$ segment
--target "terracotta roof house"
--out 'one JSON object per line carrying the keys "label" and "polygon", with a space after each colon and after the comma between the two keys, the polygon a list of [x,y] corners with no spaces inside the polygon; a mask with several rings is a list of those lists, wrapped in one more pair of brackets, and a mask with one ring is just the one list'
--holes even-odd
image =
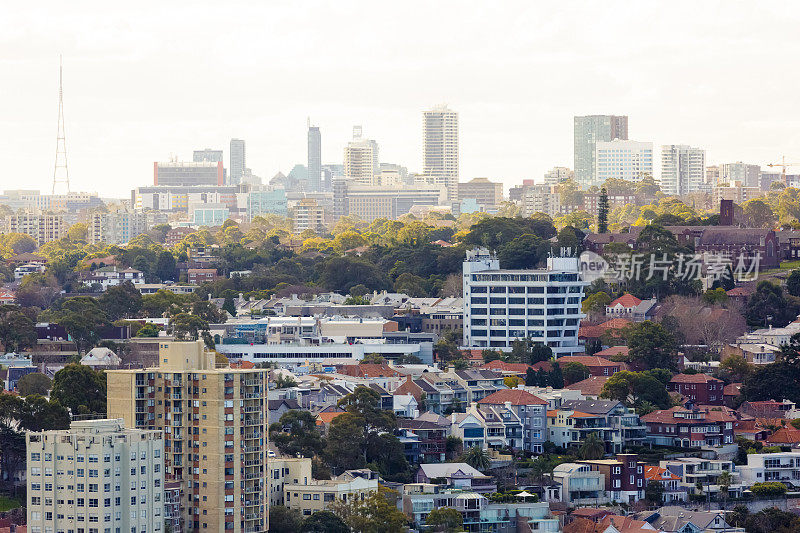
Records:
{"label": "terracotta roof house", "polygon": [[733,407],[735,401],[741,394],[742,383],[730,383],[732,384],[725,385],[723,389],[723,397],[724,405],[729,407]]}
{"label": "terracotta roof house", "polygon": [[321,412],[317,415],[316,420],[316,425],[326,428],[329,426],[332,420],[345,413],[345,411],[339,411],[335,412]]}
{"label": "terracotta roof house", "polygon": [[698,373],[696,374],[678,374],[671,379],[667,386],[667,391],[679,393],[688,399],[699,405],[723,405],[723,394],[724,382],[706,374]]}
{"label": "terracotta roof house", "polygon": [[754,441],[762,441],[768,439],[770,431],[760,425],[759,421],[754,419],[752,420],[739,420],[734,423],[734,433],[736,437],[742,437]]}
{"label": "terracotta roof house", "polygon": [[678,406],[670,409],[654,411],[640,418],[647,426],[647,435],[649,440],[655,444],[686,447],[715,446],[734,443],[734,437],[733,425],[737,419],[726,408],[718,407],[711,407],[688,409],[684,407]]}
{"label": "terracotta roof house", "polygon": [[756,418],[769,418],[778,419],[797,418],[797,413],[796,404],[788,400],[784,400],[779,402],[774,400],[767,400],[765,401],[747,401],[743,402],[737,411],[741,414]]}
{"label": "terracotta roof house", "polygon": [[585,396],[589,398],[593,397],[595,398],[599,398],[603,387],[610,377],[606,376],[590,376],[589,378],[566,386],[565,388],[572,390],[579,390]]}
{"label": "terracotta roof house", "polygon": [[800,430],[790,426],[786,426],[779,429],[773,434],[767,437],[766,441],[768,444],[793,445],[800,444]]}
{"label": "terracotta roof house", "polygon": [[680,486],[681,478],[666,468],[655,466],[644,466],[645,485],[651,482],[659,483],[663,487],[662,501],[669,503],[676,502],[682,502],[688,500],[688,490],[684,487]]}
{"label": "terracotta roof house", "polygon": [[502,389],[484,398],[477,403],[480,405],[503,405],[508,401],[512,406],[533,405],[547,405],[547,402],[524,390],[512,389]]}
{"label": "terracotta roof house", "polygon": [[[517,389],[502,389],[477,401],[478,410],[488,415],[499,416],[498,420],[506,420],[502,417],[508,416],[515,417],[519,420],[520,427],[514,428],[508,426],[500,437],[504,437],[511,447],[542,454],[544,443],[547,439],[546,428],[546,417],[547,403],[548,402],[526,391]],[[503,410],[511,411],[507,415],[502,413]]]}
{"label": "terracotta roof house", "polygon": [[337,373],[354,377],[372,378],[379,377],[391,377],[402,376],[402,374],[385,363],[380,364],[370,363],[337,365],[336,366]]}
{"label": "terracotta roof house", "polygon": [[632,321],[622,318],[614,318],[612,319],[597,325],[581,325],[579,328],[579,339],[585,340],[588,339],[600,339],[605,334],[609,332],[613,333],[618,332],[631,325]]}
{"label": "terracotta roof house", "polygon": [[624,357],[628,356],[629,352],[629,348],[626,346],[613,346],[595,353],[594,355],[600,357],[604,358],[617,357]]}
{"label": "terracotta roof house", "polygon": [[614,362],[599,356],[573,355],[575,356],[562,356],[557,360],[562,367],[569,363],[577,363],[582,364],[588,368],[592,376],[610,376],[621,370],[621,363]]}
{"label": "terracotta roof house", "polygon": [[579,507],[570,513],[569,517],[578,518],[582,518],[597,522],[609,515],[613,514],[613,509],[606,507]]}
{"label": "terracotta roof house", "polygon": [[478,368],[483,369],[492,370],[506,374],[513,374],[524,378],[528,368],[533,368],[529,365],[524,363],[510,363],[500,360],[495,360],[484,364]]}

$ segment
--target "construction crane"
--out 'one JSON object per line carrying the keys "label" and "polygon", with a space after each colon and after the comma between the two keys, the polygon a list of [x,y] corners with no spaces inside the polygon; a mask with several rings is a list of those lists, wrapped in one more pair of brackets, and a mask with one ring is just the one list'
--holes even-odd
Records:
{"label": "construction crane", "polygon": [[771,163],[766,166],[771,167],[778,167],[782,169],[781,176],[782,180],[786,187],[790,186],[789,185],[786,174],[787,167],[800,166],[800,163],[785,163],[785,156],[782,156],[782,160],[781,163]]}

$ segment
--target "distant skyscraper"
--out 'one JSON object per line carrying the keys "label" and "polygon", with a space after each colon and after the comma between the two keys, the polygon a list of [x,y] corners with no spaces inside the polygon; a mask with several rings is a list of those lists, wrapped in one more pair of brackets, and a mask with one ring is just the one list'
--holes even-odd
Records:
{"label": "distant skyscraper", "polygon": [[321,166],[321,135],[319,127],[308,125],[308,149],[307,158],[308,180],[308,187],[310,191],[318,191],[322,189],[321,182],[321,177],[322,173]]}
{"label": "distant skyscraper", "polygon": [[704,190],[710,190],[705,181],[705,150],[684,145],[664,145],[662,148],[661,187],[662,192],[669,195],[681,195]]}
{"label": "distant skyscraper", "polygon": [[230,143],[230,184],[240,184],[242,179],[246,165],[246,158],[245,141],[238,139],[232,139]]}
{"label": "distant skyscraper", "polygon": [[458,122],[458,113],[442,105],[434,108],[423,113],[423,173],[432,178],[432,183],[446,187],[448,201],[453,202],[458,201],[459,159]]}
{"label": "distant skyscraper", "polygon": [[587,188],[593,184],[596,172],[595,150],[597,141],[611,141],[615,139],[628,140],[628,116],[602,115],[593,115],[591,116],[574,116],[574,175],[576,180],[583,188]]}
{"label": "distant skyscraper", "polygon": [[595,174],[592,183],[600,185],[608,179],[613,178],[637,182],[647,175],[653,176],[653,143],[617,139],[612,141],[596,141],[595,146]]}
{"label": "distant skyscraper", "polygon": [[206,148],[202,150],[195,150],[193,153],[193,162],[223,162],[223,151]]}
{"label": "distant skyscraper", "polygon": [[379,171],[379,167],[378,146],[376,141],[362,138],[362,130],[360,125],[353,128],[353,140],[349,142],[344,151],[344,177],[356,183],[364,185],[373,185],[375,178]]}

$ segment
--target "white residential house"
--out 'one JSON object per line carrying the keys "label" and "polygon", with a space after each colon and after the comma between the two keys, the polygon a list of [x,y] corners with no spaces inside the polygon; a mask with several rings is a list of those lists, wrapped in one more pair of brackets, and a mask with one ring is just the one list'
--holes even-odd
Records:
{"label": "white residential house", "polygon": [[795,485],[800,485],[800,451],[764,454],[747,454],[747,464],[737,468],[743,483],[747,485],[764,482],[780,482]]}
{"label": "white residential house", "polygon": [[393,395],[393,409],[396,416],[413,419],[419,416],[418,402],[412,394],[402,394],[398,395]]}
{"label": "white residential house", "polygon": [[136,285],[145,284],[145,278],[143,272],[132,268],[121,269],[116,266],[103,267],[86,273],[82,276],[82,281],[88,285],[92,285],[96,283],[100,284],[104,290],[110,287],[120,285],[126,282],[130,282]]}

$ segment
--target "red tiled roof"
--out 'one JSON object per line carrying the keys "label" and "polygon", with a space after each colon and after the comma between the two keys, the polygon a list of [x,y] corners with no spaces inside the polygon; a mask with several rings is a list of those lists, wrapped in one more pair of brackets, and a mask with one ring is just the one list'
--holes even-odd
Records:
{"label": "red tiled roof", "polygon": [[571,516],[580,517],[597,517],[599,516],[603,517],[613,513],[612,512],[611,509],[602,507],[595,508],[587,507],[582,507],[574,510],[571,514]]}
{"label": "red tiled roof", "polygon": [[626,346],[613,346],[595,353],[596,356],[605,358],[610,357],[624,355],[622,356],[627,356],[629,353],[629,348]]}
{"label": "red tiled roof", "polygon": [[600,324],[598,327],[604,328],[605,330],[612,329],[622,329],[632,324],[632,321],[626,319],[620,318],[614,318],[610,320]]}
{"label": "red tiled roof", "polygon": [[363,364],[341,365],[336,365],[337,373],[354,377],[365,377],[369,378],[380,377],[384,377],[403,376],[397,370],[393,369],[386,364],[362,363]]}
{"label": "red tiled roof", "polygon": [[609,330],[621,330],[633,323],[629,320],[621,318],[614,318],[598,325],[584,325],[579,327],[579,337],[590,338],[598,338],[600,337]]}
{"label": "red tiled roof", "polygon": [[596,356],[587,356],[563,356],[558,358],[559,365],[564,365],[570,363],[578,363],[588,367],[618,367],[619,363],[614,362],[604,358]]}
{"label": "red tiled roof", "polygon": [[549,361],[541,361],[532,365],[532,368],[536,371],[543,370],[546,372],[550,372],[553,370],[552,363]]}
{"label": "red tiled roof", "polygon": [[321,412],[317,415],[316,420],[316,425],[329,425],[333,419],[345,413],[343,410],[338,412]]}
{"label": "red tiled roof", "polygon": [[664,423],[673,424],[677,423],[698,424],[704,424],[710,422],[735,422],[736,418],[728,412],[728,410],[714,408],[698,411],[706,413],[704,418],[686,418],[674,417],[673,414],[677,412],[691,412],[687,409],[681,406],[677,406],[670,409],[664,410],[657,410],[641,417],[642,422]]}
{"label": "red tiled roof", "polygon": [[255,368],[256,365],[252,362],[251,361],[241,360],[241,361],[230,363],[230,368],[233,369],[250,369]]}
{"label": "red tiled roof", "polygon": [[643,301],[628,293],[627,293],[612,301],[607,307],[613,307],[619,304],[626,308],[631,308],[638,305]]}
{"label": "red tiled roof", "polygon": [[648,522],[633,519],[633,518],[614,515],[610,515],[601,520],[598,524],[604,530],[612,526],[621,533],[639,533],[652,532],[653,529]]}
{"label": "red tiled roof", "polygon": [[478,401],[479,404],[500,405],[509,402],[513,405],[547,405],[547,402],[523,390],[509,389],[502,389]]}
{"label": "red tiled roof", "polygon": [[599,396],[605,383],[609,380],[609,376],[592,376],[584,380],[569,385],[564,388],[572,390],[579,390],[582,394],[592,396]]}
{"label": "red tiled roof", "polygon": [[678,374],[673,377],[670,381],[670,383],[688,383],[692,384],[707,383],[714,383],[721,382],[721,380],[712,377],[706,374],[699,373],[697,374]]}
{"label": "red tiled roof", "polygon": [[800,430],[790,427],[782,427],[773,434],[766,438],[766,442],[772,444],[772,443],[781,444],[793,444],[800,443]]}
{"label": "red tiled roof", "polygon": [[485,369],[522,374],[526,373],[528,368],[532,366],[522,363],[510,363],[500,360],[495,360],[484,364],[479,367],[481,369]]}
{"label": "red tiled roof", "polygon": [[741,393],[742,383],[730,383],[732,384],[725,385],[723,389],[723,396],[739,396]]}
{"label": "red tiled roof", "polygon": [[751,295],[752,291],[743,287],[736,287],[732,289],[725,292],[727,295],[733,297],[745,297]]}
{"label": "red tiled roof", "polygon": [[667,469],[656,466],[645,466],[644,471],[644,475],[647,480],[664,481],[676,480],[680,480],[680,478]]}

